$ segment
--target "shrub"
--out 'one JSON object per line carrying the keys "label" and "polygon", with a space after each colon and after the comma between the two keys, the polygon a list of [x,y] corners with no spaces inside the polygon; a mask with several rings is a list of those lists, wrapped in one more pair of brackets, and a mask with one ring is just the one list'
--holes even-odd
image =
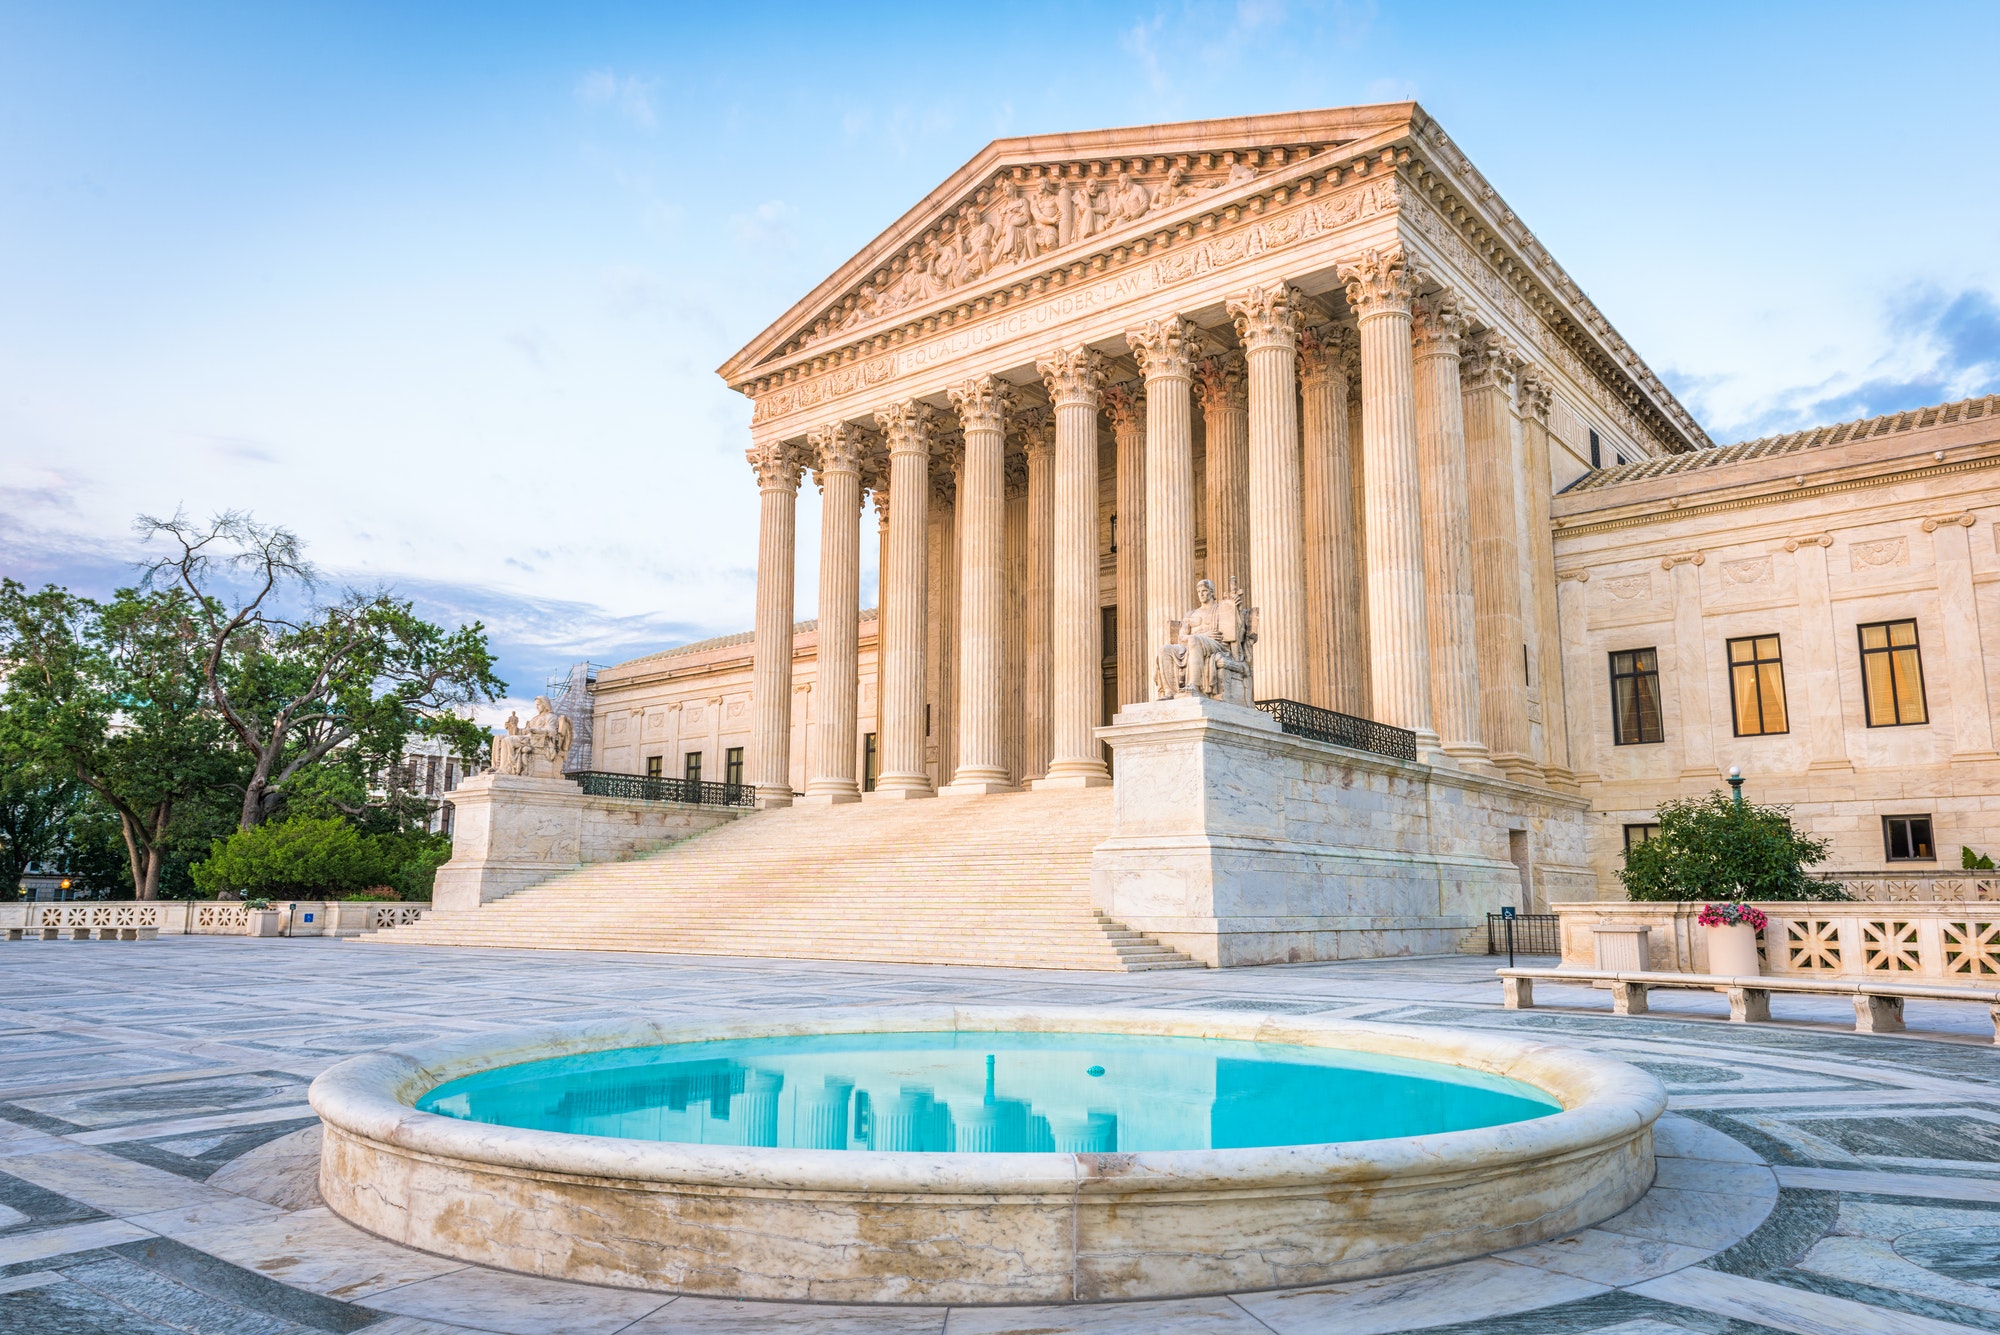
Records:
{"label": "shrub", "polygon": [[208,859],[192,868],[196,885],[210,896],[225,889],[282,899],[316,898],[358,890],[382,882],[382,858],[374,843],[342,819],[298,817],[267,823],[213,842]]}
{"label": "shrub", "polygon": [[1836,883],[1812,878],[1805,868],[1825,860],[1828,843],[1799,832],[1791,823],[1789,808],[1737,802],[1720,791],[1663,804],[1658,810],[1659,832],[1656,838],[1628,849],[1620,876],[1630,898],[1637,901],[1746,900],[1840,900],[1850,898]]}

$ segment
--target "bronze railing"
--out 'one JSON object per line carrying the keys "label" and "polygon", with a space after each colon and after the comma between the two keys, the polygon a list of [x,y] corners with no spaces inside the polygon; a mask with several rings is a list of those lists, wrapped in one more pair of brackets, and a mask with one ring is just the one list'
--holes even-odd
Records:
{"label": "bronze railing", "polygon": [[1371,752],[1392,758],[1413,762],[1418,759],[1415,734],[1408,730],[1291,700],[1275,699],[1256,702],[1256,707],[1272,715],[1284,732],[1313,740]]}
{"label": "bronze railing", "polygon": [[596,771],[569,772],[566,777],[577,783],[587,795],[661,802],[671,802],[734,807],[754,807],[756,796],[754,785],[705,782],[681,779]]}

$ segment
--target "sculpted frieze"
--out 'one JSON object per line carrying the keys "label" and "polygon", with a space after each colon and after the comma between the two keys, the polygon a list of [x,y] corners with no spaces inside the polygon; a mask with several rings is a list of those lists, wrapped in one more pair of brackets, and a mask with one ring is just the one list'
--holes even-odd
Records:
{"label": "sculpted frieze", "polygon": [[774,389],[757,398],[753,411],[753,422],[761,422],[820,404],[842,396],[886,382],[896,374],[896,358],[892,355],[884,355],[836,368],[819,376]]}

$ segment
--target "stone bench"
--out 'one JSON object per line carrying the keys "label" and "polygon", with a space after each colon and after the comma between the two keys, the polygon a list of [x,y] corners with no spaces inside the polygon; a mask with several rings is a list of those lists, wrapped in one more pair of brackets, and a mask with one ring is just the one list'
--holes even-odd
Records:
{"label": "stone bench", "polygon": [[78,926],[70,927],[35,925],[24,927],[10,927],[4,930],[8,941],[33,940],[59,940],[64,931],[70,932],[72,940],[156,940],[160,931],[157,926],[91,927]]}
{"label": "stone bench", "polygon": [[1646,1014],[1648,989],[1671,988],[1720,992],[1728,998],[1731,1022],[1769,1021],[1772,992],[1849,996],[1853,1001],[1856,1033],[1883,1033],[1903,1030],[1903,1012],[1905,999],[1968,1001],[1987,1005],[1995,1026],[1995,1042],[2000,1044],[2000,987],[1971,987],[1836,977],[1737,976],[1648,971],[1516,967],[1497,970],[1503,986],[1503,1004],[1510,1009],[1532,1009],[1534,980],[1610,985],[1615,1015]]}

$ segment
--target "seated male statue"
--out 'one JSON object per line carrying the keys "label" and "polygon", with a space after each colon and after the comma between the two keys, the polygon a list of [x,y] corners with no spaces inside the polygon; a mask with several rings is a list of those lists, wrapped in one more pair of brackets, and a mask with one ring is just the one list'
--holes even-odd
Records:
{"label": "seated male statue", "polygon": [[1177,639],[1161,647],[1156,663],[1157,698],[1168,699],[1179,693],[1204,695],[1249,704],[1247,642],[1239,595],[1233,589],[1231,598],[1219,601],[1213,582],[1204,578],[1197,583],[1198,605],[1179,623]]}

